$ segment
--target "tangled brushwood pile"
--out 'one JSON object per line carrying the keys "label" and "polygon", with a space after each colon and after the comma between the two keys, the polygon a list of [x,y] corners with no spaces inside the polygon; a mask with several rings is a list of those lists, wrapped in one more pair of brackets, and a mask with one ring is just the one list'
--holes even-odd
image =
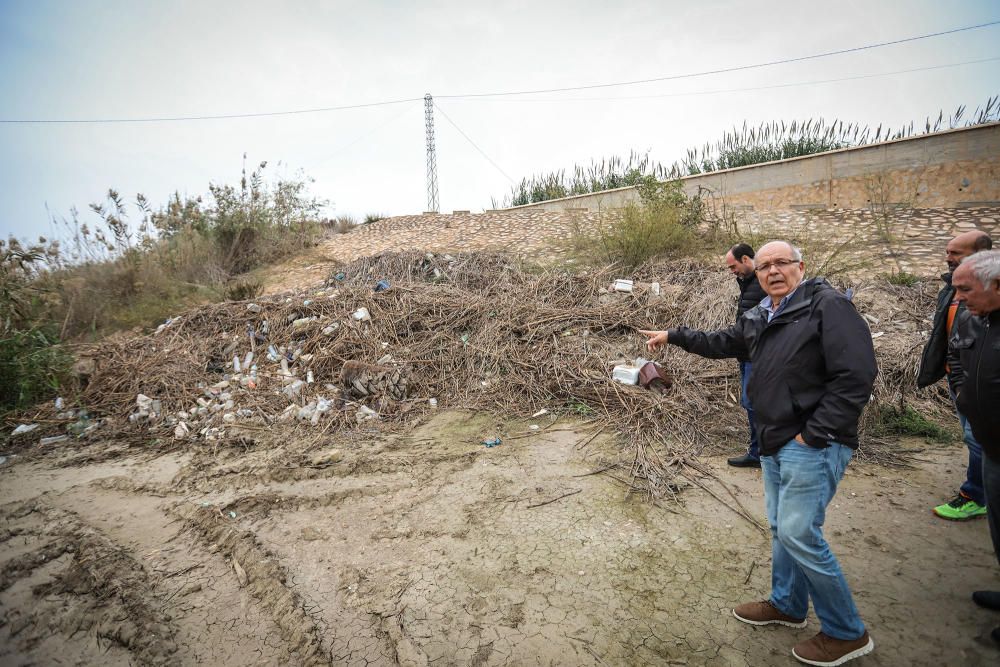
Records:
{"label": "tangled brushwood pile", "polygon": [[[365,426],[392,428],[435,406],[483,409],[503,414],[527,416],[542,408],[585,414],[626,443],[621,460],[632,486],[656,497],[673,493],[692,469],[700,469],[694,457],[708,447],[734,448],[745,439],[745,416],[738,404],[738,381],[732,361],[706,360],[671,348],[660,362],[673,378],[673,389],[666,395],[610,381],[612,366],[645,353],[637,328],[683,325],[715,329],[730,324],[735,313],[736,286],[729,274],[689,262],[647,265],[633,275],[638,288],[627,294],[608,290],[619,275],[609,270],[580,274],[529,267],[505,255],[477,253],[449,256],[407,253],[372,256],[342,267],[323,289],[254,303],[229,303],[200,308],[165,323],[154,334],[103,342],[89,352],[96,365],[80,395],[80,407],[102,417],[101,436],[135,434],[187,442],[193,447],[237,441],[242,429],[281,428],[339,430]],[[873,406],[918,402],[923,413],[942,414],[948,409],[938,393],[916,393],[914,377],[926,323],[921,315],[932,311],[934,286],[907,288],[878,283],[859,289],[856,301],[872,325],[881,369]],[[899,459],[874,439],[866,439],[866,454],[887,462]],[[34,417],[79,424],[78,411]],[[644,281],[659,281],[661,290],[640,289]]]}

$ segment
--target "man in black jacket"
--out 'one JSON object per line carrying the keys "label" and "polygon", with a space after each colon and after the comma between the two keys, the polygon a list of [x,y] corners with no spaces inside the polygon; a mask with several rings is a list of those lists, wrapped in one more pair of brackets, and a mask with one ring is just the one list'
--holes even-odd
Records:
{"label": "man in black jacket", "polygon": [[[944,285],[939,292],[930,336],[924,348],[917,380],[918,387],[928,387],[947,375],[950,395],[954,401],[956,395],[955,382],[955,369],[947,365],[948,342],[956,316],[965,306],[957,299],[952,283],[952,274],[962,260],[976,252],[990,249],[992,245],[991,239],[985,232],[974,230],[956,236],[946,245],[946,261],[950,272],[941,276]],[[982,450],[975,438],[967,420],[961,411],[957,410],[960,423],[969,454],[966,478],[953,500],[932,508],[935,514],[944,519],[962,521],[986,515],[985,496],[982,484]]]}
{"label": "man in black jacket", "polygon": [[[948,362],[951,368],[959,368],[951,386],[957,394],[956,403],[961,414],[965,415],[977,442],[982,446],[982,481],[985,491],[989,527],[995,552],[1000,563],[1000,251],[984,251],[969,256],[954,272],[952,282],[958,300],[967,307],[956,316],[949,342]],[[975,591],[972,598],[978,605],[1000,611],[1000,591]],[[1000,626],[990,633],[993,639],[1000,644]]]}
{"label": "man in black jacket", "polygon": [[[725,260],[728,268],[736,277],[740,293],[737,305],[737,322],[745,312],[759,305],[765,294],[757,279],[753,261],[755,253],[750,244],[740,243],[735,245],[726,253]],[[759,446],[755,432],[753,410],[746,393],[751,371],[751,364],[747,355],[737,355],[741,379],[741,403],[747,413],[750,437],[749,446],[745,455],[728,459],[728,464],[737,467],[760,467]]]}
{"label": "man in black jacket", "polygon": [[858,443],[858,421],[870,396],[877,370],[870,330],[851,302],[822,279],[803,280],[805,267],[799,251],[785,241],[774,241],[760,248],[755,259],[755,270],[767,297],[760,305],[746,312],[735,325],[721,331],[705,332],[681,328],[664,331],[643,331],[650,349],[656,350],[669,343],[710,359],[747,355],[754,366],[747,392],[754,408],[765,489],[766,509],[772,535],[772,590],[769,600],[741,604],[732,610],[737,619],[753,625],[779,624],[804,628],[810,597],[821,624],[821,633],[793,647],[792,654],[806,664],[840,664],[873,651],[874,645],[860,617],[845,578],[821,531],[826,510]]}

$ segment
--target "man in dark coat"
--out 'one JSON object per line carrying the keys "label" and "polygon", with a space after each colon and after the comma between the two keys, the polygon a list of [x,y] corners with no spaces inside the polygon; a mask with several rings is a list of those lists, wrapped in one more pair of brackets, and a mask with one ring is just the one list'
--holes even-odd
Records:
{"label": "man in dark coat", "polygon": [[[762,299],[766,296],[757,279],[754,269],[754,250],[748,243],[735,244],[727,253],[725,259],[728,269],[735,275],[740,292],[737,304],[737,322],[745,312],[759,305]],[[755,431],[753,410],[746,393],[751,371],[751,364],[747,355],[739,355],[738,359],[741,381],[741,403],[747,413],[748,419],[750,439],[746,454],[728,459],[728,464],[737,467],[760,467],[759,445]]]}
{"label": "man in dark coat", "polygon": [[[952,282],[956,298],[967,307],[956,316],[949,343],[948,366],[958,370],[952,384],[957,396],[956,403],[961,414],[965,415],[976,440],[982,447],[982,477],[990,532],[995,552],[1000,563],[1000,251],[984,251],[972,255],[963,261],[954,272]],[[977,604],[986,608],[1000,611],[1000,591],[975,591],[972,597]],[[1000,626],[990,632],[993,639],[1000,644]]]}
{"label": "man in dark coat", "polygon": [[[954,373],[950,371],[946,358],[948,351],[948,342],[957,314],[965,308],[957,298],[952,283],[952,274],[962,260],[976,252],[990,249],[992,245],[991,239],[985,232],[974,230],[956,236],[946,245],[946,261],[950,272],[941,275],[944,285],[939,293],[930,336],[924,348],[916,384],[922,388],[931,385],[947,375],[950,395],[954,401],[956,393]],[[948,502],[934,507],[932,511],[939,517],[950,520],[963,521],[986,515],[985,496],[982,481],[982,450],[961,410],[956,410],[968,451],[968,462],[966,478],[955,497]]]}
{"label": "man in dark coat", "polygon": [[762,246],[755,258],[755,271],[768,297],[729,328],[711,333],[682,328],[665,331],[644,331],[649,349],[658,349],[669,343],[705,357],[722,358],[747,355],[754,366],[748,387],[759,439],[767,515],[772,535],[772,591],[769,600],[740,604],[732,612],[741,621],[755,625],[777,624],[804,628],[810,599],[822,628],[813,638],[795,645],[791,654],[804,663],[816,665],[839,665],[873,651],[874,645],[855,605],[845,578],[821,531],[827,509],[858,444],[858,425],[862,410],[869,400],[877,370],[870,330],[851,302],[822,279],[803,280],[805,266],[799,251],[785,241],[775,241]]}

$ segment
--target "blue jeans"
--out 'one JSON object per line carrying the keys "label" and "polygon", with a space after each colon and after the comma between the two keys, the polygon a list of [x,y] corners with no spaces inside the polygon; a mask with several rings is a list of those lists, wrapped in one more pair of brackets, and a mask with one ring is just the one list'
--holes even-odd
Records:
{"label": "blue jeans", "polygon": [[[986,495],[983,485],[983,455],[981,446],[975,439],[967,419],[955,408],[963,433],[963,438],[969,453],[969,459],[966,478],[960,488],[961,494],[981,505],[986,505]],[[956,396],[949,385],[949,391],[954,405]]]}
{"label": "blue jeans", "polygon": [[847,583],[837,562],[822,534],[826,508],[836,493],[837,486],[854,451],[848,447],[835,443],[825,448],[814,448],[792,440],[775,454],[762,457],[762,467],[765,490],[766,511],[772,534],[772,589],[770,601],[780,611],[795,618],[807,617],[810,596],[823,633],[838,639],[853,640],[861,636],[865,630]]}
{"label": "blue jeans", "polygon": [[747,395],[747,386],[750,378],[751,368],[751,362],[747,361],[743,362],[739,362],[739,366],[741,379],[741,404],[747,412],[750,434],[750,443],[748,449],[748,455],[754,458],[760,458],[758,441],[754,425],[753,410]]}

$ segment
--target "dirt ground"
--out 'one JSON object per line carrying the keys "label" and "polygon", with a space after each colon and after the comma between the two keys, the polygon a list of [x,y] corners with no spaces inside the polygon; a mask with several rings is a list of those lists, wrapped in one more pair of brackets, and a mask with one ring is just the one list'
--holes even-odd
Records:
{"label": "dirt ground", "polygon": [[[769,538],[702,488],[684,489],[680,504],[650,502],[626,494],[623,483],[593,472],[617,445],[566,421],[502,422],[487,414],[444,411],[398,435],[282,436],[248,432],[237,448],[190,445],[186,451],[136,453],[105,443],[32,462],[9,460],[0,468],[0,664],[421,665],[792,665],[791,645],[819,630],[814,616],[805,630],[749,627],[731,616],[732,604],[766,597],[769,589]],[[829,512],[826,533],[841,561],[877,648],[858,665],[994,665],[1000,656],[987,637],[1000,616],[972,605],[971,590],[1000,587],[1000,575],[984,521],[954,524],[935,519],[928,508],[950,496],[963,473],[964,449],[921,444],[914,468],[897,470],[853,463]],[[709,465],[753,515],[764,518],[760,471],[730,469],[722,458],[710,458]],[[525,433],[490,449],[479,442],[497,433]],[[724,499],[729,497],[720,482],[706,481],[707,489]]]}

